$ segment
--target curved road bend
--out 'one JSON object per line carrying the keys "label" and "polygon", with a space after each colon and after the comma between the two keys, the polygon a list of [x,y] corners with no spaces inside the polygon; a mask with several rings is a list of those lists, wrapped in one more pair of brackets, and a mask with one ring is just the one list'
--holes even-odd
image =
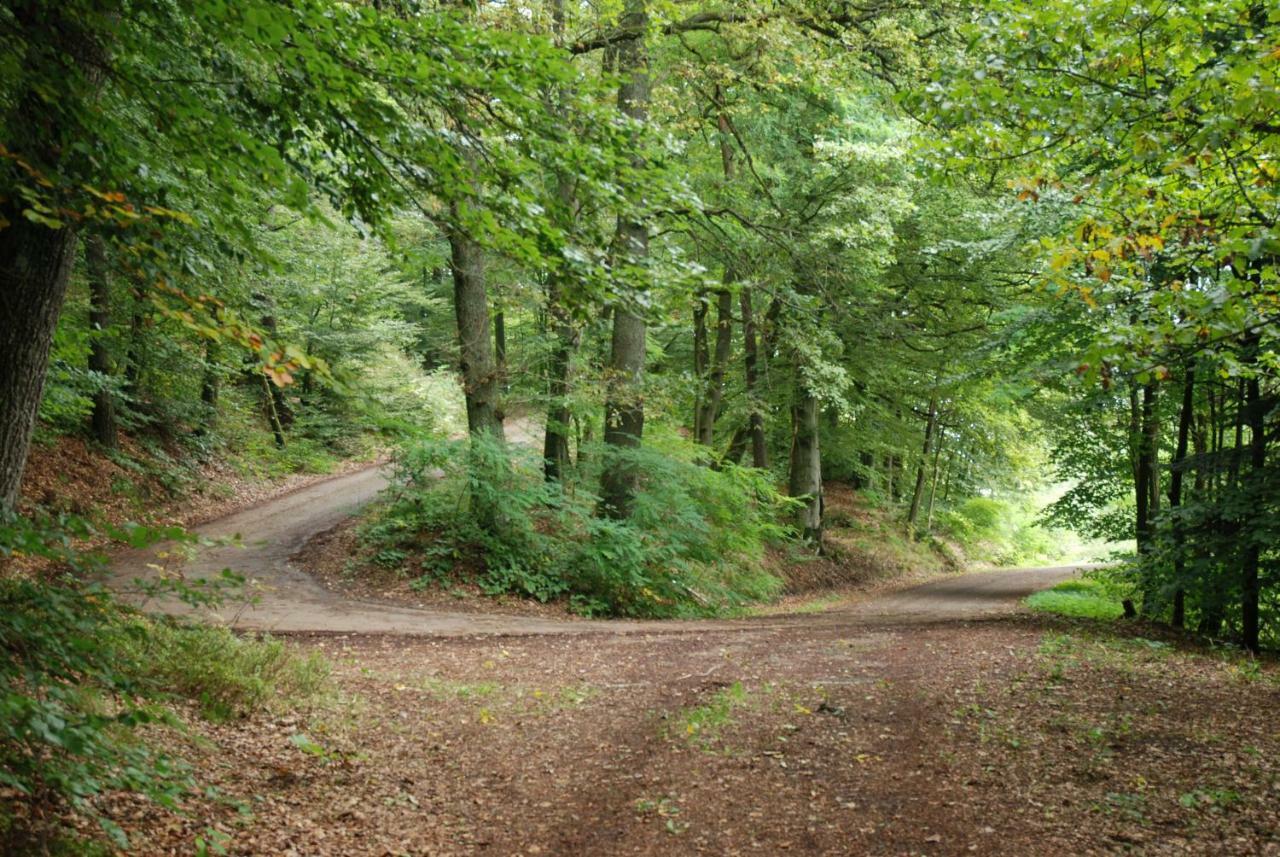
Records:
{"label": "curved road bend", "polygon": [[[181,569],[188,579],[216,576],[223,568],[232,568],[248,577],[256,604],[229,604],[211,613],[213,617],[242,629],[290,632],[388,633],[440,636],[484,634],[614,633],[763,629],[802,619],[774,616],[740,620],[686,622],[640,621],[556,621],[526,617],[452,612],[352,599],[330,591],[289,560],[309,538],[341,522],[375,497],[388,481],[380,468],[372,467],[325,480],[195,528],[199,535],[218,538],[240,535],[240,544],[203,549]],[[807,622],[926,622],[975,619],[1014,612],[1024,596],[1079,574],[1079,565],[1048,568],[974,572],[880,595],[864,602],[803,618]],[[164,547],[122,553],[113,564],[108,582],[129,600],[150,610],[178,614],[191,612],[191,608],[173,598],[143,601],[132,584],[137,577],[154,579]]]}

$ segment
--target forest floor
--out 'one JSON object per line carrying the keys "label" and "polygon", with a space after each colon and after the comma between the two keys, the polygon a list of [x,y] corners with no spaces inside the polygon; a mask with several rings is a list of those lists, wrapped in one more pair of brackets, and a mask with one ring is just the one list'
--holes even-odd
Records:
{"label": "forest floor", "polygon": [[334,665],[333,696],[317,709],[212,726],[191,718],[197,740],[168,739],[224,797],[190,804],[184,816],[125,800],[110,809],[147,855],[188,854],[193,837],[202,833],[243,855],[608,854],[1280,854],[1280,737],[1273,718],[1280,695],[1277,670],[1227,654],[1182,648],[1138,626],[1072,624],[1029,615],[1007,599],[984,620],[904,621],[840,610],[786,622],[742,622],[731,628],[665,632],[419,637],[403,635],[305,634],[291,637],[298,650],[322,652]]}
{"label": "forest floor", "polygon": [[[297,652],[323,654],[333,666],[330,693],[313,707],[213,725],[186,711],[191,733],[158,735],[218,796],[192,800],[178,814],[119,795],[103,802],[145,855],[188,854],[196,837],[236,855],[891,854],[1280,854],[1280,733],[1275,726],[1280,670],[1225,651],[1194,648],[1143,625],[1070,622],[1027,612],[1020,598],[1071,575],[1073,568],[954,575],[919,587],[794,602],[800,612],[696,623],[592,622],[551,617],[480,614],[349,599],[320,585],[289,561],[310,536],[340,521],[383,484],[373,468],[318,482],[209,525],[206,535],[242,534],[244,546],[216,548],[198,562],[233,564],[257,579],[258,605],[225,617],[244,627],[284,632]],[[147,565],[141,556],[125,555],[116,582]]]}
{"label": "forest floor", "polygon": [[197,526],[281,497],[309,485],[370,468],[379,458],[375,450],[367,456],[334,460],[328,472],[255,473],[226,458],[214,457],[199,463],[180,450],[139,443],[134,437],[121,433],[119,451],[108,454],[79,437],[63,436],[32,446],[24,472],[21,489],[22,512],[69,513],[111,524],[133,522],[161,526]]}

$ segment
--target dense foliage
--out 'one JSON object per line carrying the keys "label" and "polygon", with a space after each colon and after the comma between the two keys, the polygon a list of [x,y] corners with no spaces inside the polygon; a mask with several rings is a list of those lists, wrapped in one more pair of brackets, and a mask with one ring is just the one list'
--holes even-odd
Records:
{"label": "dense foliage", "polygon": [[[1056,551],[1051,525],[1111,543],[1123,564],[1090,597],[1134,600],[1146,617],[1257,648],[1280,640],[1280,473],[1276,466],[1280,133],[1280,10],[1249,0],[1035,2],[712,2],[531,0],[519,3],[21,0],[0,6],[0,502],[9,553],[41,554],[29,522],[42,498],[19,496],[30,445],[80,437],[127,467],[166,471],[177,494],[184,461],[234,460],[248,474],[318,471],[374,448],[400,447],[396,484],[360,525],[364,548],[426,587],[462,579],[598,615],[681,616],[731,611],[778,594],[783,582],[765,560],[772,545],[818,554],[828,549],[824,483],[848,482],[907,538],[993,562],[1029,562]],[[137,788],[169,801],[182,781],[126,733],[157,715],[155,688],[178,688],[225,716],[267,693],[217,674],[155,676],[147,644],[191,665],[226,657],[233,673],[261,673],[232,637],[202,637],[121,613],[101,592],[64,579],[5,583],[5,785],[80,802],[102,788]],[[1053,493],[1038,527],[1034,500]]]}
{"label": "dense foliage", "polygon": [[1113,538],[1137,538],[1138,553],[1129,573],[1147,615],[1242,639],[1250,649],[1275,636],[1277,471],[1270,447],[1276,423],[1275,309],[1279,282],[1276,185],[1280,135],[1275,36],[1280,13],[1268,4],[1209,0],[1157,7],[1097,1],[1078,8],[1057,4],[996,3],[975,13],[965,30],[974,48],[923,89],[916,102],[952,131],[938,155],[947,162],[983,166],[1025,202],[1047,210],[1056,222],[1038,237],[1039,278],[1063,299],[1053,312],[1063,339],[1052,347],[1052,360],[1079,378],[1056,410],[1065,415],[1057,440],[1057,461],[1075,484],[1053,510],[1056,517]]}
{"label": "dense foliage", "polygon": [[[545,481],[532,455],[512,453],[486,438],[460,451],[456,443],[420,443],[409,449],[399,464],[404,484],[362,534],[376,548],[379,563],[401,568],[412,554],[422,557],[418,586],[450,582],[459,573],[457,560],[478,555],[484,563],[476,578],[485,592],[513,592],[543,601],[566,596],[575,610],[586,615],[674,616],[713,612],[762,600],[780,591],[781,581],[761,566],[764,543],[784,535],[776,521],[789,502],[763,473],[734,465],[712,470],[694,445],[670,436],[653,448],[625,452],[629,465],[643,473],[630,515],[622,521],[594,515],[600,498],[585,487]],[[474,513],[475,503],[501,508],[497,526],[483,526]],[[596,446],[597,457],[615,454]]]}

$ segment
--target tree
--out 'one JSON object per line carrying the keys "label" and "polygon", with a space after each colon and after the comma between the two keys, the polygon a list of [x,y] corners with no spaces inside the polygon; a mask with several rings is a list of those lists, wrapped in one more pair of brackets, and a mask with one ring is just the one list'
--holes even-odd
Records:
{"label": "tree", "polygon": [[[610,450],[601,475],[601,507],[607,516],[623,518],[628,516],[637,478],[635,465],[627,453],[640,446],[644,425],[643,385],[646,328],[643,312],[644,297],[642,292],[612,306],[613,328],[608,369],[608,396],[605,403],[604,442]],[[642,124],[648,117],[650,86],[646,34],[648,23],[646,0],[628,0],[620,24],[629,35],[616,46],[617,70],[622,79],[618,91],[618,109],[625,117]],[[635,212],[622,212],[618,217],[615,253],[618,263],[641,270],[642,278],[649,250],[648,225]],[[643,164],[638,155],[632,167],[641,168]]]}

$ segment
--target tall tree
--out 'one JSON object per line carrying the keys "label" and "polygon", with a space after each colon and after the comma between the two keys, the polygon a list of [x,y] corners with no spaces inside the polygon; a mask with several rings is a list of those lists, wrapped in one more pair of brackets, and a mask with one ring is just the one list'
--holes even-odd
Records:
{"label": "tall tree", "polygon": [[450,247],[451,269],[454,287],[454,303],[460,352],[460,371],[464,390],[469,434],[473,436],[483,435],[498,443],[503,441],[503,417],[499,403],[500,385],[498,368],[494,355],[485,278],[484,250],[460,228],[454,227],[447,230]]}
{"label": "tall tree", "polygon": [[[58,220],[50,209],[34,210],[23,194],[0,191],[0,475],[0,516],[14,509],[43,390],[53,332],[62,308],[75,255],[77,232],[73,221]],[[26,171],[17,181],[50,182],[45,173],[55,175],[82,167],[83,153],[63,143],[84,137],[88,130],[82,123],[87,106],[96,99],[106,66],[107,38],[58,5],[35,2],[16,6],[13,20],[27,46],[22,61],[42,73],[62,79],[59,98],[48,97],[39,76],[19,78],[0,125],[6,132],[4,153],[11,158],[5,169]]]}
{"label": "tall tree", "polygon": [[[628,517],[638,478],[635,463],[628,454],[640,446],[644,427],[643,391],[646,327],[642,302],[633,295],[613,306],[613,326],[607,379],[608,389],[605,407],[604,442],[611,452],[604,463],[601,479],[602,510],[610,517]],[[650,93],[649,63],[646,42],[648,16],[646,0],[627,0],[619,26],[626,35],[617,46],[617,70],[622,79],[618,93],[618,107],[621,113],[637,123],[644,123],[648,116]],[[649,246],[648,225],[634,212],[619,214],[617,229],[617,254],[623,265],[641,269],[646,268]],[[634,167],[643,167],[638,155]]]}
{"label": "tall tree", "polygon": [[792,407],[792,445],[788,494],[802,502],[796,514],[797,529],[803,539],[821,552],[823,544],[822,462],[820,444],[820,408],[818,400],[802,381],[797,385],[795,402]]}
{"label": "tall tree", "polygon": [[[570,462],[570,426],[572,415],[569,405],[571,386],[570,372],[573,356],[578,346],[580,334],[566,303],[568,285],[562,272],[557,269],[548,273],[546,311],[553,338],[548,383],[548,401],[544,432],[543,460],[545,478],[549,481],[561,481]],[[574,182],[564,170],[556,172],[554,202],[559,220],[566,224],[576,221]],[[557,46],[563,48],[566,38],[566,17],[564,0],[552,0],[552,26],[553,38]],[[548,97],[551,111],[566,123],[571,120],[563,104],[565,94],[561,88],[554,88]]]}

